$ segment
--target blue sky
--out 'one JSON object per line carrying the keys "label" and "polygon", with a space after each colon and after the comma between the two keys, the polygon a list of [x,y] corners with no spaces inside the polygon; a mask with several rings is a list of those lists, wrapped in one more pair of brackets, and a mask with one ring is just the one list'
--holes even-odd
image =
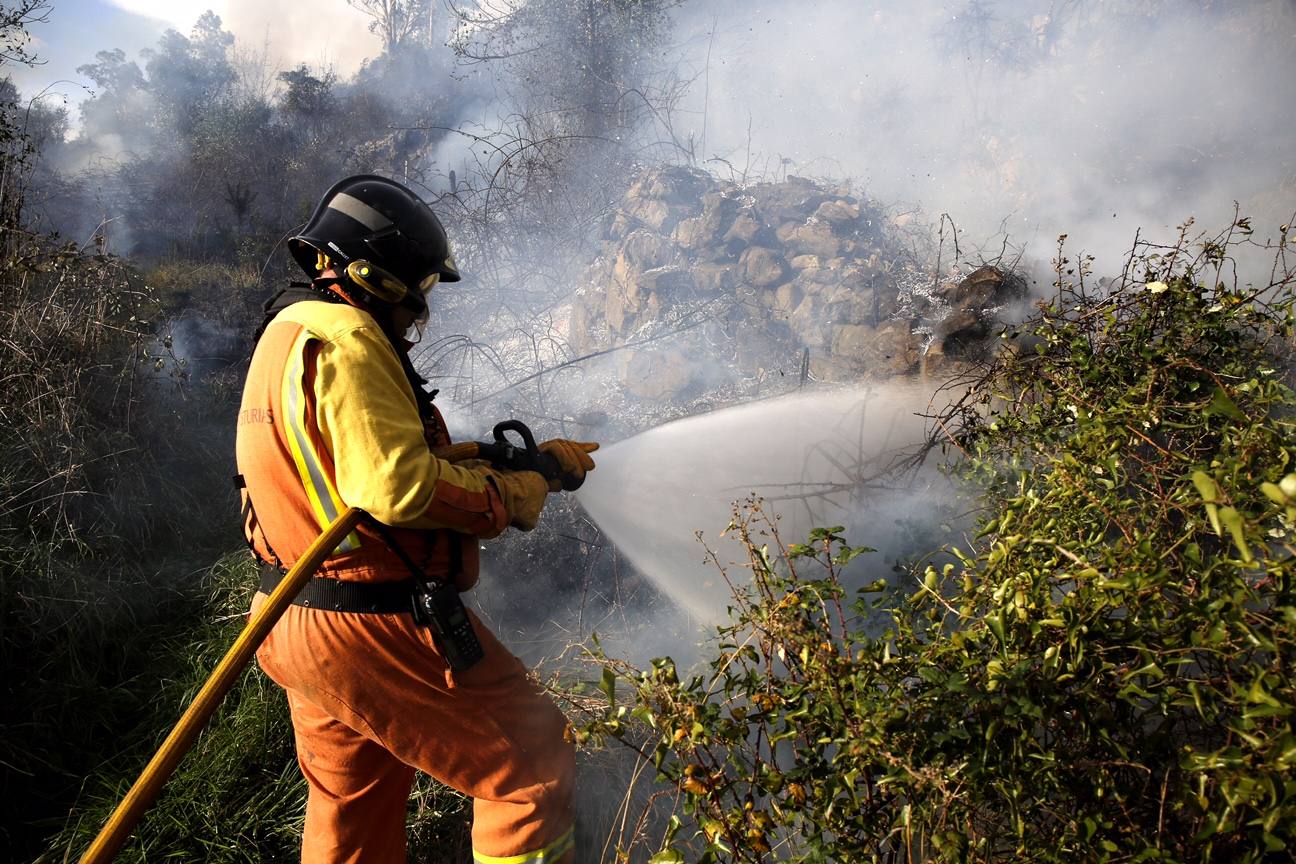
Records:
{"label": "blue sky", "polygon": [[67,79],[89,84],[75,72],[76,67],[93,61],[96,52],[118,47],[134,58],[140,49],[156,44],[159,35],[170,25],[164,21],[127,11],[103,0],[55,0],[46,22],[33,24],[30,29],[37,55],[46,62],[30,69],[6,63],[0,72],[12,76],[23,96],[29,98],[49,86],[51,93],[61,94],[73,103],[79,102],[85,92],[72,83],[55,83]]}

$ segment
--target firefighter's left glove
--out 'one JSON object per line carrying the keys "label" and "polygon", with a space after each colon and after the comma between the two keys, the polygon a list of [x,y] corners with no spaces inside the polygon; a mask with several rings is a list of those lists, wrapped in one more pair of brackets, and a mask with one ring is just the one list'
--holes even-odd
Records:
{"label": "firefighter's left glove", "polygon": [[554,492],[564,489],[564,480],[569,482],[568,488],[579,486],[587,472],[593,470],[595,466],[594,460],[588,454],[599,449],[599,444],[594,442],[580,442],[563,439],[551,439],[538,445],[538,451],[552,455],[558,461],[562,477],[549,480],[549,491]]}
{"label": "firefighter's left glove", "polygon": [[509,524],[524,531],[529,531],[535,528],[549,491],[548,483],[540,473],[532,471],[499,471],[491,470],[491,477],[500,494],[509,517]]}

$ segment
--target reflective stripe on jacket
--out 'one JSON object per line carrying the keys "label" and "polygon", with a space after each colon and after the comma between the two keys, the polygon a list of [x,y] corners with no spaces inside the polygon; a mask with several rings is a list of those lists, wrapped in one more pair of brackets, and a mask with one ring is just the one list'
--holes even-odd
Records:
{"label": "reflective stripe on jacket", "polygon": [[[244,522],[250,544],[261,558],[289,567],[328,523],[347,506],[356,506],[393,529],[387,532],[424,573],[436,578],[453,577],[461,591],[476,582],[478,561],[476,537],[492,537],[507,528],[508,516],[488,470],[479,463],[450,464],[433,456],[415,397],[391,343],[369,313],[341,304],[305,300],[283,309],[265,330],[253,355],[238,418],[236,456],[254,518]],[[401,580],[410,574],[407,566],[370,527],[363,526],[343,541],[321,569],[320,575],[364,581]]]}

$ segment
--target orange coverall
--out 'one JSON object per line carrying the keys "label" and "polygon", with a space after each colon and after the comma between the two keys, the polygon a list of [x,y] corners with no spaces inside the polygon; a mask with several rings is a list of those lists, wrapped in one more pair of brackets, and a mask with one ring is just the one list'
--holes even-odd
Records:
{"label": "orange coverall", "polygon": [[[406,613],[382,614],[332,611],[293,605],[257,653],[261,668],[287,691],[301,771],[310,785],[301,860],[309,864],[405,861],[405,807],[416,768],[474,798],[472,849],[479,864],[553,864],[572,860],[574,751],[565,738],[566,718],[526,675],[525,667],[472,615],[485,657],[466,671],[451,671],[429,632]],[[390,527],[388,534],[434,580],[452,579],[461,591],[476,582],[478,540],[504,531],[509,518],[489,467],[479,463],[453,465],[433,457],[429,445],[449,443],[441,418],[423,418],[394,348],[370,314],[350,306],[304,300],[284,308],[265,330],[252,359],[239,416],[236,450],[245,486],[245,528],[257,556],[289,567],[326,524],[347,506],[356,506]],[[317,575],[338,579],[374,582],[406,580],[410,571],[380,536],[363,525],[340,545]]]}

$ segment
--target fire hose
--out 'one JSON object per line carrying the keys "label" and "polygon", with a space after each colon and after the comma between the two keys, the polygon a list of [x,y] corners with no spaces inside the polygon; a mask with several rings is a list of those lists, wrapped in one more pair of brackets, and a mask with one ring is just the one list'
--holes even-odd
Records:
{"label": "fire hose", "polygon": [[[140,819],[153,802],[267,636],[301,590],[327,558],[367,514],[356,508],[348,508],[327,526],[292,567],[246,625],[82,857],[81,864],[105,864],[111,862]],[[562,474],[557,458],[539,451],[529,428],[519,420],[511,420],[498,424],[493,431],[494,442],[467,442],[434,449],[436,457],[451,462],[482,458],[500,470],[531,470],[540,472],[547,480],[560,479],[563,490],[572,491],[579,487],[584,479]],[[520,448],[506,440],[508,431],[516,431],[524,442]]]}

